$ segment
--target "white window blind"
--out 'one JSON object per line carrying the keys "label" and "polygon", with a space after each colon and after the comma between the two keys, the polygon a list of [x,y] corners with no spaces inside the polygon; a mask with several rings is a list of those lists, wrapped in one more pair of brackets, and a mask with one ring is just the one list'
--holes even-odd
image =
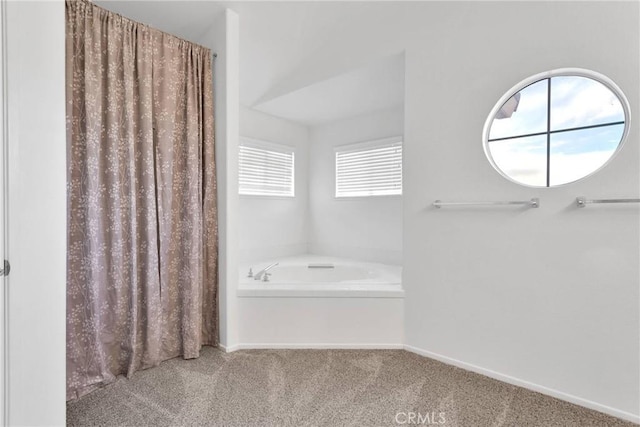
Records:
{"label": "white window blind", "polygon": [[394,138],[346,147],[337,147],[335,155],[336,167],[336,197],[358,197],[392,195],[402,195],[402,140],[398,138]]}
{"label": "white window blind", "polygon": [[271,149],[241,144],[239,155],[239,194],[244,195],[275,196],[294,197],[295,193],[294,186],[294,152],[285,148]]}

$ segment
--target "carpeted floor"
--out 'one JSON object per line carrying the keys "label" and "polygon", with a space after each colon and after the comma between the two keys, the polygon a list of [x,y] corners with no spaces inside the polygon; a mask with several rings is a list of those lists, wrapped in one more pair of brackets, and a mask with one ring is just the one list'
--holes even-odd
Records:
{"label": "carpeted floor", "polygon": [[67,419],[70,426],[332,426],[442,425],[448,427],[519,426],[606,427],[635,425],[596,412],[400,350],[248,350],[226,354],[215,348],[204,348],[199,359],[191,360],[174,359],[163,363],[158,367],[136,373],[132,379],[120,378],[113,384],[67,405]]}

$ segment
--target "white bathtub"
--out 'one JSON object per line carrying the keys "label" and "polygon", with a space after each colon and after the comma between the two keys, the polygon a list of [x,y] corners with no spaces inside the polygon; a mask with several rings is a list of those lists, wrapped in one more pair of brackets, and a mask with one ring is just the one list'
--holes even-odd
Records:
{"label": "white bathtub", "polygon": [[[242,265],[240,271],[240,278],[237,296],[246,297],[370,297],[402,298],[404,294],[401,283],[401,267],[383,264],[362,262],[339,258],[310,255],[304,255]],[[271,268],[268,282],[260,281],[248,276],[249,268],[255,274],[275,261],[279,264]]]}

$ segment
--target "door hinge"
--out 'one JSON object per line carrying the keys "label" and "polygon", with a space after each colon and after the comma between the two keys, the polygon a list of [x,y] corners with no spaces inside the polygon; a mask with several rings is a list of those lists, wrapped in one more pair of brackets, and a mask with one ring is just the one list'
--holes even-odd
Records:
{"label": "door hinge", "polygon": [[2,269],[0,269],[0,276],[8,276],[10,272],[11,267],[9,262],[8,260],[4,260],[4,265]]}

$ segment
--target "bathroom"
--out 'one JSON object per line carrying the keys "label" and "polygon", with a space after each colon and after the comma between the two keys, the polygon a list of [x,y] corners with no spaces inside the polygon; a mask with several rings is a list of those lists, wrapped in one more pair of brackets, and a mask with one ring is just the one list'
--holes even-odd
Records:
{"label": "bathroom", "polygon": [[[636,199],[640,191],[639,132],[636,119],[640,104],[640,11],[637,2],[216,2],[94,1],[97,5],[210,48],[218,56],[213,60],[218,211],[218,308],[221,357],[251,356],[251,351],[296,351],[304,349],[395,351],[461,368],[507,384],[508,389],[529,390],[633,423],[640,423],[639,244],[640,224],[637,204],[577,207],[575,199]],[[2,131],[21,145],[2,154],[8,157],[9,226],[4,257],[11,260],[10,292],[6,293],[5,346],[9,369],[3,378],[8,425],[64,425],[66,413],[65,385],[66,251],[65,2],[3,2],[3,62],[6,120]],[[486,155],[483,130],[500,98],[529,77],[564,68],[590,69],[614,81],[629,102],[628,132],[620,149],[604,167],[586,178],[555,187],[518,185],[498,172]],[[399,138],[402,146],[402,194],[340,200],[335,194],[335,147]],[[350,289],[287,288],[273,266],[268,282],[247,279],[270,263],[305,254],[401,267],[400,280],[388,279],[383,290],[353,285]],[[239,195],[240,146],[250,140],[294,148],[294,198]],[[388,89],[381,108],[358,110],[362,94],[350,97],[345,86],[354,75],[365,93],[384,81],[378,92]],[[526,201],[537,198],[539,206],[434,207],[433,202]],[[548,418],[522,425],[554,425]]]}
{"label": "bathroom", "polygon": [[[331,347],[402,348],[403,294],[401,282],[402,248],[402,140],[404,121],[404,57],[403,52],[371,60],[362,66],[260,102],[253,108],[241,108],[240,115],[239,233],[240,273],[238,290],[242,347],[285,347],[324,348]],[[253,181],[262,150],[293,153],[293,159],[285,158],[295,166],[284,171],[290,178],[275,196],[270,191],[275,187],[264,187],[264,175]],[[252,150],[243,162],[245,146]],[[275,183],[282,176],[273,171]],[[295,317],[304,327],[289,321]]]}

